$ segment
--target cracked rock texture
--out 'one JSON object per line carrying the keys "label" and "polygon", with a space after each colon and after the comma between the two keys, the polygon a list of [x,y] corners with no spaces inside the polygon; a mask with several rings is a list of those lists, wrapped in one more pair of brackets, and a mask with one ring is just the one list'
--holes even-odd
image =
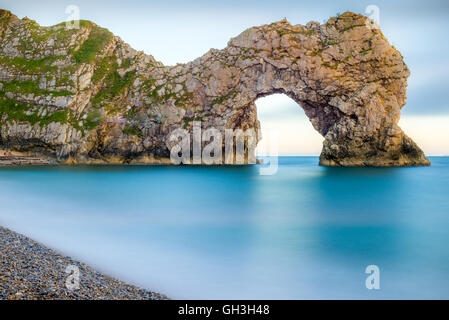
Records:
{"label": "cracked rock texture", "polygon": [[347,12],[324,23],[310,22],[305,26],[292,25],[286,20],[249,29],[229,41],[227,47],[221,50],[213,49],[192,62],[166,67],[151,56],[135,50],[108,31],[88,21],[80,21],[78,29],[68,29],[64,23],[50,27],[42,27],[29,18],[19,19],[8,11],[0,10],[0,145],[5,148],[56,159],[62,163],[168,163],[170,153],[166,142],[169,134],[180,127],[191,131],[194,121],[200,121],[202,129],[213,127],[223,131],[227,129],[259,129],[255,99],[274,93],[284,93],[297,102],[304,110],[316,130],[325,138],[319,164],[330,166],[409,166],[430,164],[422,151],[398,126],[401,108],[405,105],[408,69],[400,52],[390,45],[379,29],[365,16]]}

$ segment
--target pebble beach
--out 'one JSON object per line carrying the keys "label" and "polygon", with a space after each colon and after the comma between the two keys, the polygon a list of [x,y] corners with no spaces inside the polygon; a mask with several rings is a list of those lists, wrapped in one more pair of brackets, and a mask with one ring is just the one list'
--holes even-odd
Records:
{"label": "pebble beach", "polygon": [[[0,300],[164,300],[169,299],[164,295],[153,292],[134,286],[100,273],[85,264],[58,253],[51,249],[25,236],[0,226]],[[77,288],[70,288],[73,281],[67,287],[67,279],[75,273],[65,271],[68,266],[79,270],[79,280]]]}
{"label": "pebble beach", "polygon": [[52,164],[52,161],[48,159],[42,157],[32,156],[19,152],[15,152],[7,151],[0,149],[0,167],[11,166],[35,165],[48,165]]}

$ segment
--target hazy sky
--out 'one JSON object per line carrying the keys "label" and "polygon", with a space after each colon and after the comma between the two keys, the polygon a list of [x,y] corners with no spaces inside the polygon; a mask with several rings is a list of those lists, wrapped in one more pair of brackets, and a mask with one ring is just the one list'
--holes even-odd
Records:
{"label": "hazy sky", "polygon": [[[205,53],[211,48],[221,49],[226,46],[228,40],[249,27],[273,22],[286,18],[293,24],[304,24],[312,20],[323,22],[330,17],[348,10],[364,14],[367,5],[376,5],[379,9],[379,21],[383,32],[392,44],[401,51],[411,72],[408,84],[408,97],[400,124],[411,137],[429,154],[449,154],[449,110],[446,95],[449,91],[449,61],[447,57],[449,50],[448,32],[449,28],[449,1],[339,1],[237,0],[230,0],[219,2],[198,0],[194,1],[169,0],[151,1],[130,0],[126,1],[42,0],[36,1],[0,0],[0,8],[10,10],[21,18],[25,16],[35,20],[42,25],[52,25],[66,20],[65,8],[69,5],[78,5],[81,19],[91,20],[99,25],[107,28],[137,49],[153,55],[156,59],[168,65],[189,61]],[[262,126],[278,128],[281,139],[281,154],[316,154],[320,151],[322,138],[315,132],[300,108],[286,97],[270,96],[257,103]]]}

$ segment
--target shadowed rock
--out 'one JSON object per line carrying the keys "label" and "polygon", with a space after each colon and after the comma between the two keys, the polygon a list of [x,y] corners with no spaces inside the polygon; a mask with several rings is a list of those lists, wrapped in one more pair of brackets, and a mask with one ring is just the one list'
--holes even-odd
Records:
{"label": "shadowed rock", "polygon": [[67,29],[64,24],[43,28],[27,18],[19,19],[7,11],[0,11],[0,90],[1,145],[24,152],[40,153],[66,163],[165,163],[170,154],[166,141],[169,134],[178,128],[191,129],[194,121],[201,121],[201,128],[234,129],[260,129],[255,103],[257,98],[275,93],[284,93],[297,102],[304,110],[316,130],[325,138],[319,164],[329,166],[409,166],[430,164],[422,151],[398,126],[401,108],[405,105],[408,70],[399,51],[390,45],[375,24],[365,16],[347,12],[324,23],[310,22],[306,26],[292,25],[285,20],[267,25],[251,28],[229,41],[228,46],[221,50],[212,49],[201,57],[191,62],[174,66],[165,66],[149,55],[136,51],[116,36],[88,21],[80,21],[80,29]]}

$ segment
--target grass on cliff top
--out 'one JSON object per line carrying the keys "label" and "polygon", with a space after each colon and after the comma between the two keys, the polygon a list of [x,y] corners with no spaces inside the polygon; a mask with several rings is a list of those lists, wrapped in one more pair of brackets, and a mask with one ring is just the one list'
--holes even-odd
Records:
{"label": "grass on cliff top", "polygon": [[[53,37],[57,42],[66,41],[78,31],[77,29],[73,28],[66,28],[66,22],[61,23],[53,26],[40,26],[36,21],[32,20],[28,20],[27,28],[29,29],[33,42],[39,43],[44,42]],[[79,23],[80,27],[87,27],[89,24],[89,22],[80,20]]]}
{"label": "grass on cliff top", "polygon": [[113,37],[112,33],[106,29],[93,25],[93,26],[88,38],[84,41],[79,50],[73,53],[72,59],[76,63],[90,63],[94,61],[97,55]]}

